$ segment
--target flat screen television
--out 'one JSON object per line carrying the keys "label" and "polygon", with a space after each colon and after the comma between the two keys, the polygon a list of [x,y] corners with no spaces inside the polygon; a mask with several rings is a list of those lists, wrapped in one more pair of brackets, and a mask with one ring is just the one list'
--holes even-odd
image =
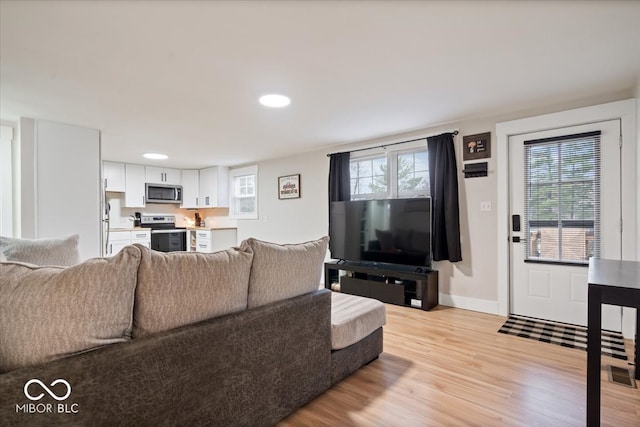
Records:
{"label": "flat screen television", "polygon": [[378,263],[427,268],[431,268],[431,198],[412,198],[410,199],[392,199],[331,202],[330,209],[329,246],[332,258],[352,262]]}

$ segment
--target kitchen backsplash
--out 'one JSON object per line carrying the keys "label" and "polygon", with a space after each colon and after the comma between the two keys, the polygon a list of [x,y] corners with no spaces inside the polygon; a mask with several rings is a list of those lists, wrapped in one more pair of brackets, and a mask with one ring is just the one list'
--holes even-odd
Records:
{"label": "kitchen backsplash", "polygon": [[[167,214],[176,216],[176,226],[181,227],[187,226],[185,219],[193,220],[196,210],[182,209],[172,204],[148,204],[143,208],[128,208],[124,207],[124,193],[109,192],[107,195],[111,208],[110,212],[111,224],[111,228],[126,228],[133,227],[133,216],[135,212],[140,212],[143,214]],[[228,217],[228,208],[208,208],[197,210],[201,217],[204,218],[206,227],[237,227],[237,220]]]}

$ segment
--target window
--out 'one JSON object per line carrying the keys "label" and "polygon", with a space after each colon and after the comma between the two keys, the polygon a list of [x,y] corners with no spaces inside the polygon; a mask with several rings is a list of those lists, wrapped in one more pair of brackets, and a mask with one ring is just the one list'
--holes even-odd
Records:
{"label": "window", "polygon": [[230,170],[230,210],[229,214],[231,218],[242,219],[258,219],[257,166],[248,167],[235,169]]}
{"label": "window", "polygon": [[351,193],[352,200],[384,198],[387,192],[387,184],[386,157],[382,156],[367,158],[351,160],[350,165]]}
{"label": "window", "polygon": [[525,212],[527,216],[525,223],[525,232],[529,239],[527,247],[526,260],[568,263],[588,264],[589,257],[599,255],[600,225],[600,132],[582,134],[525,142]]}
{"label": "window", "polygon": [[391,198],[429,197],[429,184],[428,157],[425,141],[411,149],[399,151],[388,151],[387,153],[360,157],[352,157],[350,162],[351,200]]}

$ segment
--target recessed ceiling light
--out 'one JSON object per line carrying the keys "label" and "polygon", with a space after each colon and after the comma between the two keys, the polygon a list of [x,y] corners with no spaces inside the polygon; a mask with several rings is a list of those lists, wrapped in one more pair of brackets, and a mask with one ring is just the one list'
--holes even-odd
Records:
{"label": "recessed ceiling light", "polygon": [[259,102],[263,105],[269,107],[275,108],[279,108],[284,107],[290,104],[290,100],[287,96],[276,94],[269,94],[263,96],[259,98]]}
{"label": "recessed ceiling light", "polygon": [[160,160],[164,160],[168,158],[168,156],[164,154],[154,153],[147,153],[143,154],[143,157],[150,159]]}

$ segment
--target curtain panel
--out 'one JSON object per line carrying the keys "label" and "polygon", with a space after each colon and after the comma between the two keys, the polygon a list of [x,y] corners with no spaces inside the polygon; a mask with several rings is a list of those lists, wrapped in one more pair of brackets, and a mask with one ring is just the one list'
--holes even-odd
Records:
{"label": "curtain panel", "polygon": [[446,260],[457,262],[462,260],[460,239],[459,210],[457,167],[453,137],[451,132],[427,138],[432,207],[432,245],[434,261]]}
{"label": "curtain panel", "polygon": [[351,199],[350,184],[350,152],[330,154],[329,179],[329,202],[338,201],[348,201]]}

